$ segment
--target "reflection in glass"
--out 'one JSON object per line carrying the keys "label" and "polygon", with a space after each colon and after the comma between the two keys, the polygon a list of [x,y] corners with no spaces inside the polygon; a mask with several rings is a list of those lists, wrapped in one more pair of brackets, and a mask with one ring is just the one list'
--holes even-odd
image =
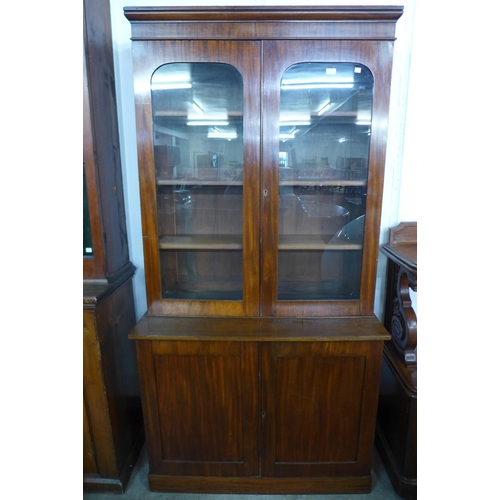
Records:
{"label": "reflection in glass", "polygon": [[279,209],[278,300],[336,300],[359,299],[364,222],[373,94],[373,77],[370,71],[362,65],[347,63],[302,63],[290,67],[283,75],[280,94]]}
{"label": "reflection in glass", "polygon": [[231,65],[210,63],[174,63],[161,66],[154,74],[151,82],[154,128],[154,148],[156,177],[160,257],[163,297],[175,299],[242,300],[242,226],[243,158],[243,85],[240,73]]}
{"label": "reflection in glass", "polygon": [[91,230],[90,221],[90,214],[89,209],[87,189],[85,172],[85,168],[83,168],[83,256],[93,256],[93,250]]}

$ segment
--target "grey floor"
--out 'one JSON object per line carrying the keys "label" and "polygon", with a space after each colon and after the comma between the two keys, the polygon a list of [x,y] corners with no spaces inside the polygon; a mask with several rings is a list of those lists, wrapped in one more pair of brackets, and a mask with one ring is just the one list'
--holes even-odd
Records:
{"label": "grey floor", "polygon": [[144,447],[133,472],[124,495],[105,493],[83,493],[83,500],[161,500],[261,500],[296,500],[308,498],[312,500],[324,500],[328,499],[335,500],[401,500],[392,487],[386,471],[376,451],[374,451],[372,472],[373,478],[372,492],[368,494],[356,495],[351,494],[325,495],[248,495],[198,494],[164,493],[149,492],[147,476],[148,466],[146,449]]}

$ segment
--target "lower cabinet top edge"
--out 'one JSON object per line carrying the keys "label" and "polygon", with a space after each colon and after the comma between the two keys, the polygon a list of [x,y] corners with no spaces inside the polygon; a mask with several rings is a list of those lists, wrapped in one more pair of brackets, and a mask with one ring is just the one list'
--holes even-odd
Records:
{"label": "lower cabinet top edge", "polygon": [[135,340],[200,340],[223,341],[334,341],[383,341],[392,338],[376,317],[297,318],[250,318],[176,317],[144,316],[137,324],[131,332],[129,338]]}

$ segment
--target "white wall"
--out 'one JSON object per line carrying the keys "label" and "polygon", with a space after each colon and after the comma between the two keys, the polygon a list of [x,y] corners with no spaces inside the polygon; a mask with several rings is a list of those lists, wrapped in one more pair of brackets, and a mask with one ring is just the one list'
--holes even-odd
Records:
{"label": "white wall", "polygon": [[[391,106],[389,118],[387,158],[380,240],[385,243],[388,238],[388,230],[402,221],[417,220],[415,171],[416,167],[412,161],[412,149],[418,147],[406,136],[405,131],[411,131],[411,125],[407,119],[407,105],[409,112],[408,116],[412,116],[411,97],[408,93],[411,75],[410,66],[411,61],[415,7],[416,0],[360,1],[345,0],[337,3],[343,5],[403,5],[406,11],[397,23],[393,70],[393,81],[391,91]],[[216,2],[195,0],[176,1],[160,0],[110,0],[111,9],[118,106],[118,113],[121,142],[121,150],[127,220],[131,260],[138,269],[133,280],[136,304],[136,314],[139,319],[146,311],[146,294],[145,290],[140,207],[134,109],[132,60],[130,34],[130,24],[123,14],[123,7],[130,6],[180,5],[184,6],[231,5],[302,5],[304,1],[290,1],[286,2],[259,0],[243,2],[227,1]],[[385,282],[385,258],[380,258],[378,267],[375,312],[380,318],[383,311],[383,302]],[[335,5],[336,2],[316,0],[314,5]]]}

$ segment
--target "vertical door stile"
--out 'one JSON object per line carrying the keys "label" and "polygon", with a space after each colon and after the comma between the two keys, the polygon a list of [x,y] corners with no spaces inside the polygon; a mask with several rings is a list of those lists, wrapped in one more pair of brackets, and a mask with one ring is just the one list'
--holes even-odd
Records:
{"label": "vertical door stile", "polygon": [[259,229],[260,246],[259,247],[259,263],[260,267],[259,278],[259,294],[260,298],[259,309],[259,316],[265,316],[269,314],[266,305],[268,300],[266,291],[267,287],[267,282],[264,277],[264,268],[266,245],[266,236],[265,232],[268,226],[263,222],[268,220],[265,210],[265,201],[263,197],[263,190],[266,184],[265,165],[267,161],[266,154],[267,147],[265,142],[267,122],[266,118],[268,110],[265,109],[266,97],[266,73],[264,63],[264,57],[266,42],[262,40],[261,45],[261,52],[260,63],[261,67],[260,90],[260,114],[261,118],[260,143],[261,160],[260,171],[260,178],[261,180],[259,198],[260,202],[260,215],[262,223]]}
{"label": "vertical door stile", "polygon": [[270,42],[264,40],[262,54],[262,135],[262,191],[261,195],[262,205],[262,231],[261,284],[262,316],[274,316],[277,296],[278,212],[278,162],[277,158],[278,140],[279,105],[279,74],[274,65],[274,60],[268,56]]}

